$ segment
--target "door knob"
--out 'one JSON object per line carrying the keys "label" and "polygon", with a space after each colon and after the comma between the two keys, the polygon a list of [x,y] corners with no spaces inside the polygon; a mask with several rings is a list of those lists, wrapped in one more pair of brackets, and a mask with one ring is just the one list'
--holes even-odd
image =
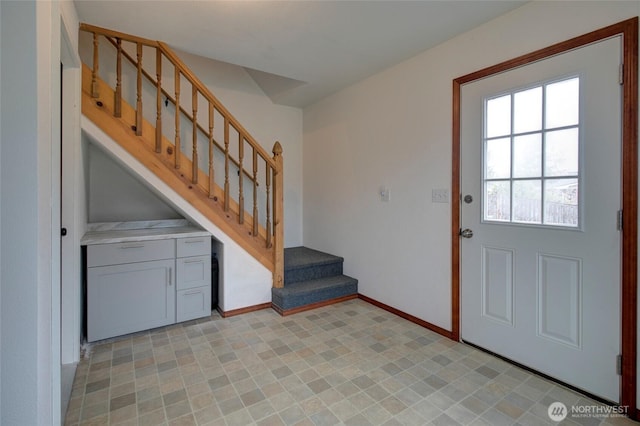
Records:
{"label": "door knob", "polygon": [[464,238],[472,238],[473,236],[473,232],[471,229],[467,228],[466,229],[460,230],[459,235],[463,237]]}

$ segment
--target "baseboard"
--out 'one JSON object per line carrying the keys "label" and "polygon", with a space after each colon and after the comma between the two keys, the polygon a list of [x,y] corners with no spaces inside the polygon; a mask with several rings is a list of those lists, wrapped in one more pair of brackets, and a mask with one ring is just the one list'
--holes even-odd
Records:
{"label": "baseboard", "polygon": [[380,308],[396,315],[416,324],[428,329],[441,335],[448,338],[453,340],[453,336],[452,332],[435,325],[409,314],[399,310],[376,300],[370,298],[359,293],[357,297],[364,301]]}
{"label": "baseboard", "polygon": [[270,302],[229,311],[222,311],[219,306],[216,308],[223,318],[227,318],[269,308],[273,309],[283,317],[330,305],[357,298],[414,323],[450,339],[453,339],[452,332],[435,325],[390,306],[361,294],[353,294],[307,305],[295,308],[284,310]]}
{"label": "baseboard", "polygon": [[228,311],[222,311],[219,306],[215,308],[223,318],[227,318],[252,312],[260,310],[267,309],[271,307],[271,301],[266,303],[260,304],[246,307]]}
{"label": "baseboard", "polygon": [[282,316],[286,316],[318,308],[330,305],[357,298],[358,296],[356,293],[351,295],[343,296],[336,298],[324,301],[302,306],[295,308],[284,310],[280,308],[273,304],[270,305],[276,312]]}

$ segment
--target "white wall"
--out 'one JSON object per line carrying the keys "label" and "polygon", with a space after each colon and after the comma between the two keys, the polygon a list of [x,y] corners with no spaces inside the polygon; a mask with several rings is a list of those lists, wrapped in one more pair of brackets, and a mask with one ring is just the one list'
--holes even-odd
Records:
{"label": "white wall", "polygon": [[[60,384],[59,301],[59,275],[55,276],[55,246],[61,242],[54,231],[55,209],[59,204],[53,193],[55,169],[52,150],[59,150],[59,121],[54,121],[59,104],[60,18],[57,2],[3,2],[1,12],[0,87],[1,97],[0,192],[1,196],[0,249],[2,256],[0,267],[1,302],[0,313],[0,386],[1,406],[0,421],[3,425],[44,424],[60,424]],[[51,303],[58,298],[57,308]]]}
{"label": "white wall", "polygon": [[[445,329],[451,330],[451,279],[450,204],[431,203],[431,189],[451,187],[452,80],[479,69],[640,14],[640,2],[533,2],[354,85],[309,107],[304,109],[304,245],[345,256],[345,272],[359,279],[359,292]],[[382,184],[391,188],[391,202],[381,202],[377,192]]]}
{"label": "white wall", "polygon": [[[35,339],[37,328],[36,306],[33,302],[22,308],[15,300],[36,300],[37,282],[37,268],[25,268],[26,260],[36,263],[37,222],[37,181],[34,164],[37,160],[37,150],[36,107],[35,102],[26,102],[18,109],[11,102],[23,96],[30,100],[37,99],[36,86],[28,83],[36,79],[35,57],[20,57],[16,54],[22,47],[35,51],[36,44],[35,33],[24,35],[18,44],[12,32],[21,27],[35,29],[35,4],[18,5],[14,3],[2,2],[0,31],[2,31],[0,53],[1,78],[0,89],[2,106],[0,158],[1,164],[0,186],[1,202],[0,246],[2,264],[0,269],[2,302],[0,310],[1,318],[1,391],[3,409],[0,420],[4,424],[17,423],[23,410],[35,414],[37,380],[35,373],[37,350]],[[20,183],[33,191],[23,193],[13,176],[17,173],[23,173],[22,168],[31,172]],[[21,220],[31,225],[18,237],[15,227]],[[17,78],[20,70],[22,84],[10,84],[10,78]],[[8,160],[15,157],[28,159],[23,163]],[[28,371],[20,381],[18,371]],[[28,335],[30,339],[23,339],[22,334]],[[26,124],[23,132],[19,127]],[[7,66],[10,60],[13,67]],[[24,280],[29,285],[22,285]]]}
{"label": "white wall", "polygon": [[93,145],[89,145],[89,210],[88,217],[90,223],[151,220],[178,219],[183,218],[180,214],[141,182],[99,148]]}

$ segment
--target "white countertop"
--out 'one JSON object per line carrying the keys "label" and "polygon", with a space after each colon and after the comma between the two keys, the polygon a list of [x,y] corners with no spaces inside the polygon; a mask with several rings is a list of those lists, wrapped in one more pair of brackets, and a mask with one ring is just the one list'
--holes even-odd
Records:
{"label": "white countertop", "polygon": [[159,221],[118,222],[98,223],[88,224],[88,230],[81,240],[81,245],[88,245],[137,241],[162,240],[160,239],[195,237],[211,237],[210,233],[195,226],[184,220],[163,220]]}

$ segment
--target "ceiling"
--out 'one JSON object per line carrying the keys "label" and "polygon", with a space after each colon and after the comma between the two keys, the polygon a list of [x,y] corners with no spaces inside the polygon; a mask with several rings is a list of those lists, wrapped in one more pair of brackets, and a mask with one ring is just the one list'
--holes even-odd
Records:
{"label": "ceiling", "polygon": [[493,0],[449,1],[232,1],[153,1],[75,0],[76,8],[82,22],[148,38],[165,41],[175,49],[244,67],[273,103],[298,107],[304,107],[343,88],[400,62],[522,5],[525,1],[497,1]]}

